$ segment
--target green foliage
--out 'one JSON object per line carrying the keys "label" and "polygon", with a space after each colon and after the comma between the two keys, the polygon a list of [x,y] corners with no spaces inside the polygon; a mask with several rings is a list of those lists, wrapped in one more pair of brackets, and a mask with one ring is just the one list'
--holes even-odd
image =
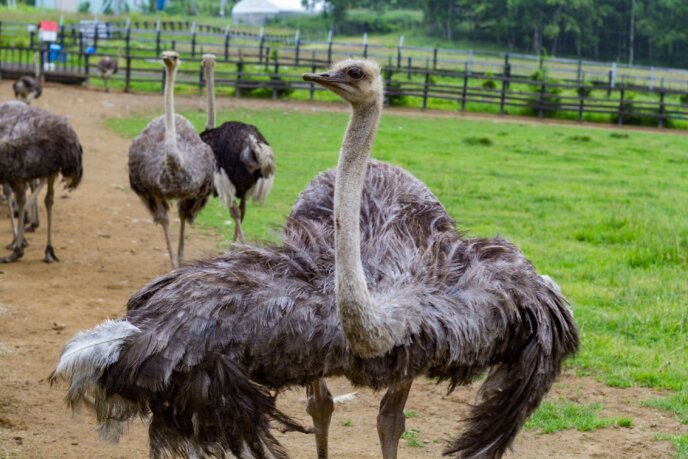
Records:
{"label": "green foliage", "polygon": [[408,446],[418,448],[424,448],[424,444],[422,442],[419,437],[421,431],[417,429],[411,429],[404,432],[401,437],[405,441]]}
{"label": "green foliage", "polygon": [[353,424],[352,420],[348,419],[343,419],[340,421],[340,425],[346,427],[352,427],[353,425]]}
{"label": "green foliage", "polygon": [[590,96],[591,93],[594,88],[593,84],[590,82],[585,82],[577,88],[576,91],[579,97],[585,98]]}
{"label": "green foliage", "polygon": [[413,410],[405,410],[404,413],[405,418],[415,418],[419,415]]}
{"label": "green foliage", "polygon": [[77,11],[81,13],[88,13],[90,10],[90,2],[88,1],[83,1],[78,4],[78,6]]}
{"label": "green foliage", "polygon": [[493,145],[493,141],[488,137],[467,137],[463,139],[463,142],[468,145],[475,146],[491,146]]}
{"label": "green foliage", "polygon": [[688,93],[684,94],[682,94],[679,99],[680,99],[681,104],[688,105]]}
{"label": "green foliage", "polygon": [[676,449],[676,459],[688,459],[688,434],[678,435],[661,434],[655,436],[655,440],[667,440],[671,441],[674,445]]}
{"label": "green foliage", "polygon": [[683,391],[658,399],[647,401],[644,404],[652,407],[670,411],[684,424],[688,424],[688,386]]}
{"label": "green foliage", "polygon": [[544,117],[554,117],[561,108],[561,95],[562,91],[560,88],[552,86],[545,86],[545,92],[542,92],[542,85],[534,85],[529,87],[532,93],[527,102],[527,113],[533,116],[539,116],[541,108]]}
{"label": "green foliage", "polygon": [[602,405],[594,403],[589,405],[567,402],[560,403],[544,402],[540,406],[525,424],[524,429],[538,429],[545,433],[552,433],[569,429],[573,429],[584,432],[590,431],[614,425],[627,428],[632,427],[632,420],[625,418],[611,419],[613,418],[602,418],[598,417],[599,412],[602,411]]}

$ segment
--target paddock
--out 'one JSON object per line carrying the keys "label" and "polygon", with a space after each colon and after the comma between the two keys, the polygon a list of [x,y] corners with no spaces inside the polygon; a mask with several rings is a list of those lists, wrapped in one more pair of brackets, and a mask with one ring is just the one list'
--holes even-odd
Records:
{"label": "paddock", "polygon": [[[48,83],[36,105],[68,117],[84,146],[84,180],[82,186],[69,196],[61,190],[57,193],[54,236],[62,261],[48,266],[41,262],[45,228],[27,236],[31,244],[20,262],[0,266],[0,458],[51,458],[55,457],[122,458],[146,457],[148,453],[145,424],[136,421],[118,447],[98,441],[93,417],[88,411],[72,415],[62,401],[64,387],[50,387],[47,380],[65,341],[79,330],[89,328],[103,320],[122,316],[129,296],[153,278],[168,271],[168,258],[159,230],[129,187],[127,172],[127,150],[131,140],[115,133],[103,124],[106,119],[138,113],[159,114],[162,108],[161,94],[123,94]],[[548,395],[548,400],[602,405],[603,417],[632,419],[632,427],[611,426],[586,432],[570,429],[546,435],[534,428],[519,433],[511,458],[558,458],[605,457],[666,458],[676,454],[672,442],[655,438],[659,434],[686,435],[688,427],[669,412],[644,406],[639,402],[663,396],[661,391],[636,387],[624,389],[609,387],[589,376],[580,378],[567,369]],[[400,458],[438,457],[460,426],[459,422],[473,398],[475,387],[461,387],[447,396],[446,387],[421,378],[415,382],[407,405],[407,431],[400,444]],[[330,433],[330,450],[332,458],[379,458],[379,446],[375,423],[381,393],[353,388],[344,379],[333,379],[329,386],[335,395],[359,391],[354,400],[336,406]],[[226,235],[196,226],[188,238],[187,259],[211,257],[224,249]],[[314,437],[301,433],[275,434],[295,459],[315,457]],[[286,413],[307,424],[311,422],[305,412],[305,389],[296,388],[279,395],[278,402]],[[217,108],[285,109],[286,102],[219,98]],[[177,97],[178,111],[204,110],[205,101],[202,97]],[[0,210],[0,241],[10,242],[11,235],[4,204]],[[313,112],[319,105],[289,102],[289,110]],[[0,90],[3,101],[11,97],[11,82],[1,81]],[[321,108],[332,111],[346,111],[343,105],[327,104]]]}

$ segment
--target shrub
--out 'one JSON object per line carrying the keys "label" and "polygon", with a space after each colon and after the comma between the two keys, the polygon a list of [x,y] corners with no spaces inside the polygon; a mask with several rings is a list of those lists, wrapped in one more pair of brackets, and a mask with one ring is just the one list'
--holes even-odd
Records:
{"label": "shrub", "polygon": [[683,93],[680,97],[680,103],[686,105],[688,105],[688,93],[684,94]]}
{"label": "shrub", "polygon": [[485,77],[489,78],[485,80],[484,80],[481,85],[483,88],[490,89],[496,89],[497,87],[497,83],[491,78],[495,75],[491,72],[485,72]]}
{"label": "shrub", "polygon": [[76,10],[80,13],[88,13],[90,10],[90,2],[88,1],[83,1],[78,4],[78,9]]}
{"label": "shrub", "polygon": [[586,82],[579,86],[576,90],[576,91],[579,97],[586,98],[584,97],[589,97],[593,89],[593,84]]}
{"label": "shrub", "polygon": [[542,113],[544,117],[553,117],[561,109],[561,89],[557,87],[546,87],[546,92],[541,95],[541,88],[540,84],[535,86],[531,86],[532,96],[528,99],[526,112],[529,114],[535,116],[539,116],[540,112],[540,106],[542,103]]}

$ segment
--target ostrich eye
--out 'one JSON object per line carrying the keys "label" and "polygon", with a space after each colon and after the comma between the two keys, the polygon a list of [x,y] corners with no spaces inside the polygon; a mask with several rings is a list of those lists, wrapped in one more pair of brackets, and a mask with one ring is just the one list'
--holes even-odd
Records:
{"label": "ostrich eye", "polygon": [[347,71],[348,75],[348,76],[356,80],[360,80],[364,75],[363,71],[358,67],[353,67]]}

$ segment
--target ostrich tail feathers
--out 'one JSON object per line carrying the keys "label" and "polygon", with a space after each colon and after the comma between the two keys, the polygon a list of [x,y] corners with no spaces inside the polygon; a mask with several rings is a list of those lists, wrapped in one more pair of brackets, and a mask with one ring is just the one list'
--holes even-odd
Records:
{"label": "ostrich tail feathers", "polygon": [[267,177],[263,177],[257,180],[257,182],[247,191],[247,195],[255,202],[258,204],[264,204],[266,198],[269,194],[272,188],[274,181],[274,174]]}
{"label": "ostrich tail feathers", "polygon": [[107,395],[100,380],[106,368],[116,362],[119,357],[123,342],[129,336],[139,332],[138,328],[126,321],[106,321],[92,329],[78,333],[65,346],[55,369],[48,379],[52,385],[59,380],[65,380],[69,386],[65,399],[68,404],[73,410],[82,405],[95,410],[100,425],[99,430],[104,439],[117,441],[122,431],[123,422],[140,413],[138,406],[119,397]]}
{"label": "ostrich tail feathers", "polygon": [[270,145],[258,139],[253,135],[249,135],[248,139],[249,141],[250,147],[254,154],[258,163],[259,168],[263,177],[267,178],[275,174],[275,155]]}
{"label": "ostrich tail feathers", "polygon": [[514,351],[514,355],[493,367],[489,372],[479,391],[477,404],[472,407],[470,415],[466,420],[467,429],[444,454],[454,454],[462,458],[500,458],[510,447],[517,433],[530,414],[537,408],[559,373],[563,360],[577,351],[579,341],[577,329],[567,302],[561,295],[557,286],[549,277],[539,276],[538,294],[533,304],[521,305],[521,321],[527,329],[532,330],[521,349]]}
{"label": "ostrich tail feathers", "polygon": [[218,167],[214,173],[213,179],[215,190],[217,194],[223,202],[228,209],[233,205],[236,194],[236,189],[229,178],[226,172],[222,167]]}

